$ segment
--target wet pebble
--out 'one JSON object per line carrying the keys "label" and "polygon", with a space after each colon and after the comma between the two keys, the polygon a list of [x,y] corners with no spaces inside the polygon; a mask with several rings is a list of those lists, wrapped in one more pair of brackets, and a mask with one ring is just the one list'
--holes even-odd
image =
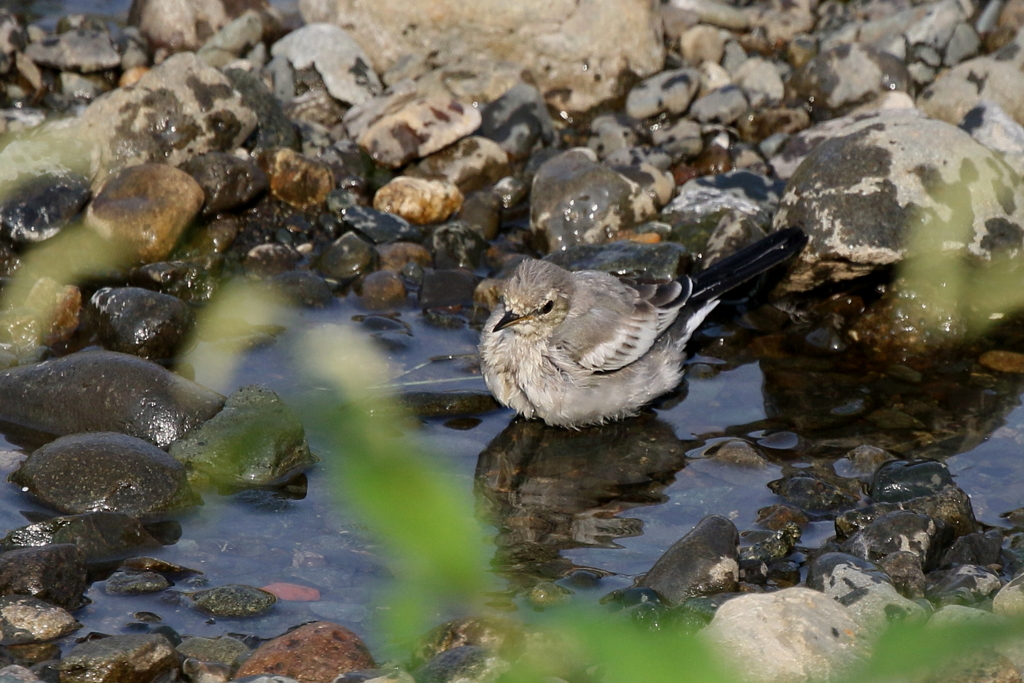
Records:
{"label": "wet pebble", "polygon": [[216,662],[226,664],[230,666],[235,665],[239,659],[250,652],[250,647],[239,639],[226,635],[215,637],[186,637],[176,648],[179,653],[186,657],[191,657],[203,662]]}
{"label": "wet pebble", "polygon": [[472,306],[478,278],[472,274],[462,269],[442,269],[440,270],[428,270],[424,272],[419,295],[420,308],[427,309],[439,308],[451,306]]}
{"label": "wet pebble", "polygon": [[327,164],[311,159],[288,148],[277,148],[266,152],[260,159],[262,167],[269,179],[269,188],[272,196],[298,209],[307,209],[324,203],[329,193],[335,189],[335,179],[333,171]]}
{"label": "wet pebble", "polygon": [[812,105],[818,118],[830,118],[847,113],[852,107],[878,97],[883,93],[896,90],[907,91],[911,88],[911,78],[904,63],[892,55],[862,43],[853,43],[826,50],[810,60],[792,77],[791,86],[797,95]]}
{"label": "wet pebble", "polygon": [[378,190],[374,197],[373,209],[397,215],[413,224],[421,225],[443,221],[460,208],[463,201],[463,196],[458,187],[448,182],[407,176],[399,176]]}
{"label": "wet pebble", "polygon": [[897,591],[903,596],[912,600],[917,600],[925,597],[926,578],[918,555],[910,551],[898,551],[889,554],[879,560],[878,564],[891,579]]}
{"label": "wet pebble", "polygon": [[100,562],[123,558],[137,553],[142,550],[159,548],[161,544],[133,517],[121,513],[109,512],[90,512],[77,515],[59,516],[12,530],[2,539],[2,547],[6,550],[42,545],[74,543],[80,549],[88,562]]}
{"label": "wet pebble", "polygon": [[541,165],[534,178],[531,195],[531,230],[546,242],[548,251],[558,251],[577,244],[592,244],[608,242],[620,231],[632,228],[653,216],[656,211],[652,199],[633,182],[596,161],[594,152],[584,149],[573,149],[557,155]]}
{"label": "wet pebble", "polygon": [[1018,374],[1024,374],[1024,354],[1010,351],[996,350],[992,350],[984,353],[978,359],[979,364],[986,368],[1000,372]]}
{"label": "wet pebble", "polygon": [[371,243],[354,232],[349,231],[330,244],[323,252],[317,261],[317,269],[326,277],[342,282],[346,282],[373,270],[378,260],[376,251]]}
{"label": "wet pebble", "polygon": [[222,397],[155,364],[133,356],[105,351],[96,351],[76,354],[34,365],[21,366],[0,373],[0,418],[37,430],[59,435],[95,431],[118,431],[147,440],[161,447],[165,447],[218,412],[222,406]]}
{"label": "wet pebble", "polygon": [[191,598],[196,609],[214,617],[243,618],[259,616],[267,613],[278,600],[274,595],[261,589],[250,586],[237,584],[230,584],[200,591],[190,594]]}
{"label": "wet pebble", "polygon": [[171,643],[162,635],[116,635],[83,642],[76,645],[59,661],[60,679],[63,683],[143,683],[176,674],[178,667],[178,657]]}
{"label": "wet pebble", "polygon": [[493,140],[513,159],[523,159],[539,144],[552,143],[555,138],[554,126],[546,104],[540,92],[532,84],[518,83],[496,100],[483,109],[480,130],[481,135]]}
{"label": "wet pebble", "polygon": [[159,261],[167,257],[188,225],[199,212],[204,200],[203,189],[187,173],[163,164],[145,164],[124,169],[110,178],[88,207],[85,224],[123,253],[125,260],[144,263]]}
{"label": "wet pebble", "polygon": [[455,220],[440,226],[434,230],[431,239],[433,255],[433,266],[438,269],[460,268],[474,270],[481,265],[483,255],[489,245],[482,235],[462,220]]}
{"label": "wet pebble", "polygon": [[359,291],[362,305],[371,310],[389,310],[403,307],[406,303],[407,291],[401,278],[395,272],[388,270],[380,270],[364,276],[359,284]]}
{"label": "wet pebble", "polygon": [[890,620],[923,623],[928,615],[921,606],[898,593],[892,581],[880,566],[859,557],[842,553],[825,553],[815,558],[808,571],[807,587],[820,590],[850,609],[852,615],[863,625],[873,629],[885,628]]}
{"label": "wet pebble", "polygon": [[31,596],[69,610],[74,610],[85,604],[84,593],[89,586],[85,557],[80,549],[73,543],[45,544],[0,552],[0,595],[22,595]]}
{"label": "wet pebble", "polygon": [[275,242],[256,245],[245,254],[244,264],[245,270],[250,274],[259,278],[269,278],[293,270],[301,258],[300,254],[292,245]]}
{"label": "wet pebble", "polygon": [[155,290],[191,303],[202,303],[210,300],[217,288],[216,269],[200,262],[179,260],[159,262],[142,266],[131,271],[128,280],[130,284],[148,289]]}
{"label": "wet pebble", "polygon": [[773,481],[768,484],[769,489],[801,509],[814,510],[833,510],[852,505],[858,500],[857,496],[809,472],[797,472],[782,479]]}
{"label": "wet pebble", "polygon": [[568,270],[596,270],[617,275],[650,280],[673,279],[688,268],[692,260],[686,249],[677,243],[645,244],[633,241],[623,240],[604,245],[576,245],[559,252],[555,252],[544,258]]}
{"label": "wet pebble", "polygon": [[[865,661],[868,654],[871,631],[851,616],[848,609],[820,592],[800,587],[794,587],[772,593],[742,595],[720,606],[704,634],[722,654],[724,661],[735,663],[738,671],[742,671],[746,680],[762,682],[829,679],[851,672]],[[759,664],[755,668],[748,665],[755,661]]]}
{"label": "wet pebble", "polygon": [[516,657],[520,655],[524,646],[526,635],[521,624],[511,619],[499,616],[490,615],[457,618],[435,627],[422,637],[412,654],[412,663],[416,666],[421,665],[440,653],[456,647],[475,646],[499,653],[507,657]]}
{"label": "wet pebble", "polygon": [[85,206],[91,195],[88,183],[85,178],[71,174],[59,175],[48,175],[44,174],[33,178],[4,193],[4,199],[0,204],[0,233],[9,240],[17,244],[38,242],[54,236],[74,218]]}
{"label": "wet pebble", "polygon": [[898,460],[885,463],[876,472],[872,483],[871,496],[875,502],[900,502],[936,493],[946,488],[955,486],[950,472],[944,464],[933,460],[920,460],[908,461]]}
{"label": "wet pebble", "polygon": [[304,625],[283,635],[263,643],[242,665],[236,673],[237,678],[259,674],[272,674],[291,677],[303,681],[320,681],[333,680],[336,676],[352,671],[375,668],[376,664],[366,646],[355,633],[337,624],[319,621]]}
{"label": "wet pebble", "polygon": [[235,487],[267,486],[282,483],[317,461],[307,444],[303,427],[296,414],[273,391],[258,385],[250,385],[238,389],[225,401],[223,410],[199,427],[171,445],[170,455],[188,468],[197,481]]}
{"label": "wet pebble", "polygon": [[8,479],[47,506],[65,514],[76,514],[93,511],[108,511],[143,516],[180,510],[201,503],[188,484],[184,467],[162,450],[144,440],[117,433],[102,432],[62,437],[34,451]]}
{"label": "wet pebble", "polygon": [[157,572],[135,571],[116,571],[107,578],[103,588],[108,595],[138,595],[163,591],[172,585],[170,581]]}
{"label": "wet pebble", "polygon": [[221,152],[209,152],[189,159],[180,168],[193,177],[204,191],[203,215],[209,215],[230,211],[249,203],[268,190],[269,181],[265,172],[252,160]]}
{"label": "wet pebble", "polygon": [[410,413],[422,417],[442,417],[458,415],[473,415],[492,411],[500,408],[490,393],[474,391],[450,391],[448,392],[403,392],[399,397],[399,401]]}
{"label": "wet pebble", "polygon": [[461,192],[466,193],[486,187],[509,175],[511,170],[508,153],[499,145],[487,137],[477,136],[469,136],[425,158],[411,170],[411,174],[429,178],[441,178],[457,186]]}
{"label": "wet pebble", "polygon": [[923,515],[907,511],[897,511],[883,515],[848,539],[842,546],[844,551],[870,561],[877,561],[889,554],[898,551],[910,551],[917,555],[924,570],[928,571],[935,568],[944,550],[952,542],[953,530],[947,525]]}
{"label": "wet pebble", "polygon": [[734,524],[724,517],[713,515],[703,519],[688,533],[663,554],[640,582],[640,586],[653,589],[670,604],[678,604],[689,598],[736,590],[739,570],[738,559],[738,532]]}
{"label": "wet pebble", "polygon": [[399,273],[409,264],[415,264],[423,268],[431,266],[433,258],[429,250],[422,245],[411,242],[396,242],[377,246],[376,250],[379,256],[381,269],[388,270]]}
{"label": "wet pebble", "polygon": [[414,672],[415,680],[424,683],[455,683],[459,681],[482,681],[495,680],[511,667],[508,663],[489,650],[478,646],[466,645],[449,649],[437,655]]}
{"label": "wet pebble", "polygon": [[400,241],[408,241],[419,242],[422,238],[422,232],[420,228],[412,225],[405,219],[390,213],[383,212],[361,206],[354,206],[343,209],[342,217],[344,223],[353,229],[357,230],[377,245]]}
{"label": "wet pebble", "polygon": [[22,645],[42,642],[60,638],[73,632],[81,627],[71,614],[66,610],[33,597],[17,595],[0,597],[0,642],[4,645]]}
{"label": "wet pebble", "polygon": [[966,564],[947,570],[938,570],[927,575],[926,597],[939,606],[951,604],[974,605],[994,595],[1001,589],[1003,584],[998,575],[990,569],[976,565]]}
{"label": "wet pebble", "polygon": [[106,349],[152,359],[173,358],[191,331],[194,323],[194,314],[189,306],[176,297],[136,287],[105,287],[96,291],[89,301],[90,310],[93,314],[101,341]]}
{"label": "wet pebble", "polygon": [[324,308],[334,302],[334,296],[330,286],[322,277],[307,271],[288,271],[271,277],[268,282],[275,292],[283,297],[294,305],[309,308]]}

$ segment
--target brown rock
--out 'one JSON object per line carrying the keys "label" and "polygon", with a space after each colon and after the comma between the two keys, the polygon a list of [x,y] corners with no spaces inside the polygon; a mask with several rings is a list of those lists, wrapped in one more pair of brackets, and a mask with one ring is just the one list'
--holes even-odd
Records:
{"label": "brown rock", "polygon": [[42,321],[43,343],[50,345],[69,338],[79,325],[82,299],[80,289],[73,285],[62,285],[52,279],[43,277],[33,285],[26,298],[25,305],[39,313]]}
{"label": "brown rock", "polygon": [[271,674],[289,676],[303,683],[329,683],[338,675],[352,671],[375,668],[375,663],[366,646],[358,636],[342,626],[328,622],[315,622],[303,626],[263,644],[246,660],[235,674],[236,678],[258,674]]}
{"label": "brown rock", "polygon": [[388,270],[379,270],[368,275],[362,280],[360,293],[363,305],[369,309],[378,310],[394,309],[403,305],[406,300],[406,292],[404,284],[397,274]]}
{"label": "brown rock", "polygon": [[126,87],[136,84],[149,70],[149,68],[145,66],[136,66],[128,69],[122,73],[118,81],[118,87]]}
{"label": "brown rock", "polygon": [[170,642],[162,635],[118,635],[83,642],[75,646],[59,663],[60,679],[63,683],[147,683],[151,681],[172,677],[178,666],[177,654]]}
{"label": "brown rock", "polygon": [[993,350],[983,353],[978,362],[984,367],[1000,372],[1021,374],[1024,373],[1024,354],[1008,351]]}
{"label": "brown rock", "polygon": [[328,193],[335,188],[335,179],[330,167],[325,164],[309,159],[289,148],[278,148],[270,151],[261,158],[261,165],[270,178],[270,192],[276,198],[296,208],[305,209],[318,205],[324,202]]}
{"label": "brown rock", "polygon": [[202,207],[204,196],[203,190],[193,178],[183,171],[163,164],[145,164],[121,170],[110,178],[88,208],[86,220],[88,226],[121,251],[122,257],[131,262],[150,263],[163,260],[170,254],[181,235]]}
{"label": "brown rock", "polygon": [[379,189],[374,198],[373,206],[377,210],[396,214],[412,223],[421,225],[443,221],[460,208],[464,198],[458,187],[446,181],[401,176],[394,179]]}
{"label": "brown rock", "polygon": [[396,242],[376,246],[380,259],[380,269],[396,272],[400,272],[407,263],[414,262],[425,268],[432,265],[432,256],[426,248],[419,244],[411,242]]}

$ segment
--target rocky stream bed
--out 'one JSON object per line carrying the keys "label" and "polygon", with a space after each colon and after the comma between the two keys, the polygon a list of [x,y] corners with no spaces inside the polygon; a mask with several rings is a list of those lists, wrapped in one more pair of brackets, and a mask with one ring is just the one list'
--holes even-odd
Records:
{"label": "rocky stream bed", "polygon": [[[135,0],[125,14],[39,15],[31,2],[0,10],[0,470],[9,476],[0,496],[0,683],[54,683],[496,681],[542,659],[545,680],[608,681],[603,668],[541,629],[538,615],[595,604],[621,629],[698,633],[739,678],[755,682],[837,680],[860,670],[888,624],[1011,624],[1024,613],[1024,316],[1024,0],[671,0],[495,1],[301,0],[287,11],[259,0]],[[798,258],[733,295],[693,337],[684,385],[631,420],[573,431],[516,418],[486,394],[475,353],[479,330],[511,270],[525,257],[656,281],[695,271],[775,230],[802,226],[810,241]],[[330,434],[320,411],[365,409],[388,448],[405,449],[411,437],[477,508],[496,584],[483,609],[442,608],[412,651],[381,632],[376,617],[392,607],[393,560],[328,478],[332,465],[360,456]],[[375,414],[376,404],[334,405],[327,362],[303,344],[310,334],[347,334],[368,342],[388,364],[379,394],[391,393],[411,418]],[[951,668],[906,676],[913,681],[1022,681],[1024,650],[1015,640],[994,642]],[[359,360],[341,372],[361,379]]]}

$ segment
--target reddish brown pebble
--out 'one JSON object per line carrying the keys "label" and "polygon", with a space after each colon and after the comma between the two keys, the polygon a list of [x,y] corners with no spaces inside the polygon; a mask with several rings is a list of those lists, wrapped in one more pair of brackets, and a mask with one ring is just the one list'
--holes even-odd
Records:
{"label": "reddish brown pebble", "polygon": [[302,683],[331,683],[338,675],[353,671],[376,668],[376,664],[362,640],[355,634],[342,626],[329,622],[313,622],[264,643],[246,660],[235,674],[236,678],[259,674],[267,674],[289,676]]}
{"label": "reddish brown pebble", "polygon": [[128,87],[133,85],[141,79],[149,70],[149,68],[144,66],[136,66],[124,71],[119,79],[118,84],[119,87]]}
{"label": "reddish brown pebble", "polygon": [[336,187],[333,173],[327,165],[307,158],[289,148],[280,148],[271,151],[262,157],[260,165],[270,178],[270,193],[276,198],[294,207],[304,209],[316,206],[324,202],[328,193]]}
{"label": "reddish brown pebble", "polygon": [[423,267],[428,267],[432,265],[432,256],[426,248],[419,244],[408,242],[396,242],[377,246],[380,262],[380,269],[396,272],[400,272],[405,265],[411,262],[416,263]]}
{"label": "reddish brown pebble", "polygon": [[276,596],[279,600],[286,601],[319,601],[321,594],[317,589],[305,586],[283,582],[277,582],[262,587],[262,590],[266,591]]}
{"label": "reddish brown pebble", "polygon": [[1007,351],[993,350],[984,353],[979,359],[979,363],[983,366],[989,369],[1001,372],[1009,373],[1024,374],[1024,354]]}
{"label": "reddish brown pebble", "polygon": [[380,270],[366,276],[362,281],[360,294],[362,298],[362,302],[365,307],[375,310],[388,310],[400,307],[406,303],[406,291],[403,283],[396,273],[386,270]]}

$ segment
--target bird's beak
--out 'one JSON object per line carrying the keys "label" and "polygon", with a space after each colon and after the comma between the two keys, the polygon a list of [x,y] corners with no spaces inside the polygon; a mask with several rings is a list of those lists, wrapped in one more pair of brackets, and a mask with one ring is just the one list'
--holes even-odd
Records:
{"label": "bird's beak", "polygon": [[507,310],[505,314],[494,327],[494,331],[498,331],[515,324],[529,317],[530,316],[518,316],[512,310]]}

